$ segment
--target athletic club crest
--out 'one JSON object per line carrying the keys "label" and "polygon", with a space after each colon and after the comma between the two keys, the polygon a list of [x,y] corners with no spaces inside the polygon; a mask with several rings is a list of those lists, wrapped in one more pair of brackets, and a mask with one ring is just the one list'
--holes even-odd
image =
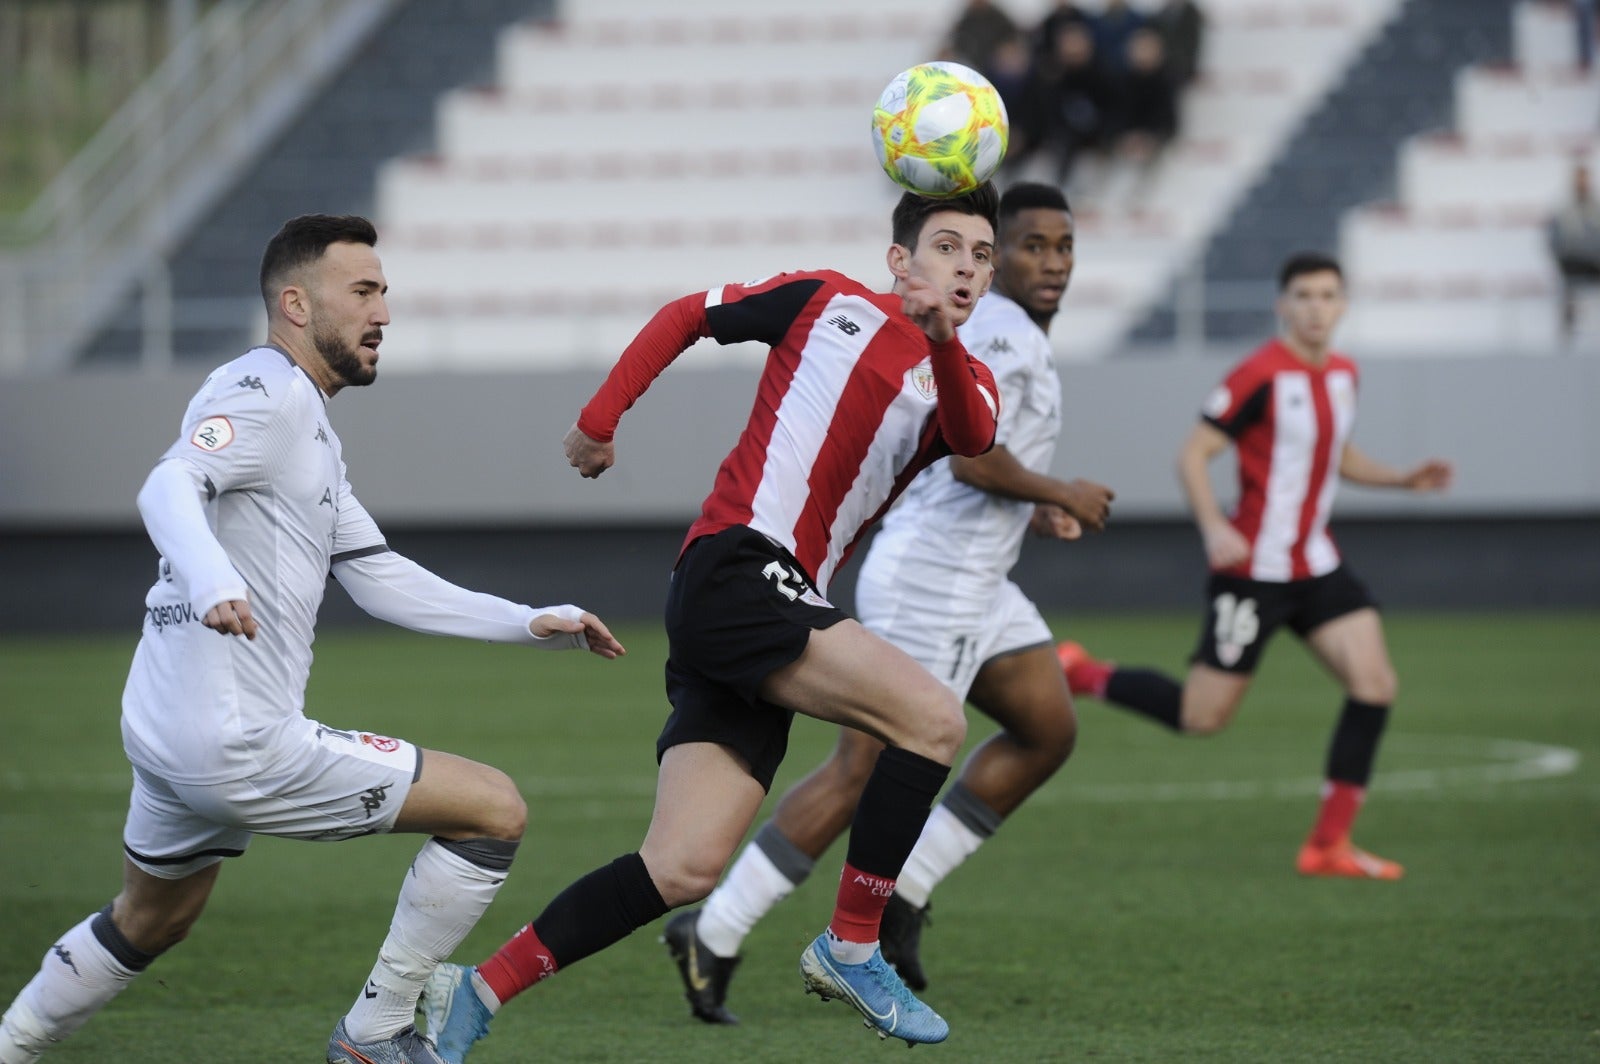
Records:
{"label": "athletic club crest", "polygon": [[931,367],[919,365],[911,370],[911,382],[917,391],[925,398],[929,400],[936,400],[937,388]]}

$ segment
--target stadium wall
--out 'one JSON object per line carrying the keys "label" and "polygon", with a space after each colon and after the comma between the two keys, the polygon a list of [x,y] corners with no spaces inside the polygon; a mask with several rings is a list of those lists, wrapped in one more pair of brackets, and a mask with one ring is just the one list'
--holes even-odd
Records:
{"label": "stadium wall", "polygon": [[[506,375],[389,376],[372,389],[342,393],[330,407],[358,493],[398,547],[459,581],[542,600],[579,600],[618,616],[655,616],[676,544],[748,413],[755,372],[748,368],[695,368],[697,351],[660,379],[625,421],[618,442],[619,465],[595,482],[581,480],[564,464],[559,441],[600,378],[599,371]],[[1345,487],[1336,528],[1347,551],[1386,602],[1439,608],[1513,606],[1600,607],[1600,359],[1555,358],[1373,359],[1364,364],[1357,443],[1379,458],[1401,465],[1436,454],[1456,462],[1459,482],[1447,496],[1419,498]],[[133,498],[149,467],[176,435],[183,406],[201,378],[84,372],[64,377],[8,379],[0,399],[0,629],[43,630],[129,624],[152,576],[153,555],[139,528]],[[1173,472],[1173,457],[1203,398],[1228,366],[1221,357],[1150,357],[1064,367],[1066,425],[1055,471],[1104,481],[1118,490],[1113,532],[1067,549],[1031,544],[1023,563],[1027,580],[1051,608],[1185,607],[1196,599],[1200,561]],[[1218,462],[1219,492],[1231,494]]]}

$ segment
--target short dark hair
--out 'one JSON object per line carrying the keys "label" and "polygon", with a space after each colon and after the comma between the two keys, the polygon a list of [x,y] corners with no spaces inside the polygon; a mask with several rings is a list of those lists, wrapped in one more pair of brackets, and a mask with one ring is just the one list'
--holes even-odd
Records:
{"label": "short dark hair", "polygon": [[1033,209],[1052,209],[1071,214],[1071,209],[1064,193],[1056,186],[1034,182],[1022,182],[1008,188],[999,202],[997,236],[1021,211]]}
{"label": "short dark hair", "polygon": [[374,224],[362,216],[310,214],[288,219],[268,243],[262,258],[259,281],[263,298],[270,310],[275,303],[279,289],[289,274],[317,261],[332,243],[355,243],[375,246],[378,238]]}
{"label": "short dark hair", "polygon": [[1280,293],[1286,290],[1297,277],[1309,274],[1324,272],[1333,272],[1343,283],[1343,272],[1338,260],[1332,256],[1322,252],[1308,251],[1297,253],[1289,257],[1280,268],[1278,280],[1278,289]]}
{"label": "short dark hair", "polygon": [[993,183],[987,181],[970,193],[944,198],[929,197],[910,192],[904,194],[895,207],[892,218],[892,239],[895,244],[914,250],[923,226],[928,217],[941,211],[953,211],[985,218],[994,230],[998,228],[999,194]]}

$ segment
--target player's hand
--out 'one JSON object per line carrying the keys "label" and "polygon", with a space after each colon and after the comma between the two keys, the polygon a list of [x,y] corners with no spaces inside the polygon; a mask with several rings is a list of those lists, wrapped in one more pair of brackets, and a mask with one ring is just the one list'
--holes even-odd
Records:
{"label": "player's hand", "polygon": [[1241,564],[1250,558],[1251,551],[1249,541],[1230,523],[1224,521],[1203,530],[1203,540],[1208,562],[1213,569],[1225,569]]}
{"label": "player's hand", "polygon": [[1448,462],[1436,459],[1431,459],[1404,474],[1401,485],[1408,490],[1420,492],[1441,491],[1446,490],[1453,481],[1454,467]]}
{"label": "player's hand", "polygon": [[564,438],[563,447],[570,466],[576,468],[584,478],[596,478],[614,464],[614,444],[610,442],[599,442],[586,435],[574,423]]}
{"label": "player's hand", "polygon": [[582,634],[590,651],[608,660],[623,656],[626,650],[598,617],[585,611],[578,620],[566,620],[554,614],[541,614],[532,619],[529,624],[530,633],[538,638],[545,638],[559,633]]}
{"label": "player's hand", "polygon": [[201,622],[204,626],[225,635],[243,636],[248,640],[255,640],[259,626],[253,617],[248,600],[240,599],[220,603],[207,611]]}
{"label": "player's hand", "polygon": [[1110,514],[1110,504],[1116,495],[1110,488],[1097,483],[1081,479],[1075,479],[1067,484],[1063,505],[1065,509],[1088,529],[1096,532],[1103,531]]}
{"label": "player's hand", "polygon": [[905,315],[925,333],[932,342],[945,343],[956,335],[952,317],[953,308],[946,294],[930,281],[912,275],[905,281],[902,308]]}
{"label": "player's hand", "polygon": [[1050,504],[1037,504],[1030,520],[1030,529],[1036,536],[1065,540],[1074,540],[1081,537],[1083,530],[1079,521],[1060,507]]}

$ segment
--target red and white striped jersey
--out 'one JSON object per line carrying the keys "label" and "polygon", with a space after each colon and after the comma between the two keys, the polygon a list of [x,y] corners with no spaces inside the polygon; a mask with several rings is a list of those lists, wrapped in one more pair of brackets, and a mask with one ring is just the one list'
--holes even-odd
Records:
{"label": "red and white striped jersey", "polygon": [[[806,271],[711,289],[695,309],[684,299],[663,309],[628,350],[580,417],[578,426],[594,439],[610,439],[617,420],[660,369],[698,337],[708,335],[723,343],[758,341],[771,345],[747,426],[718,471],[713,488],[684,543],[740,524],[756,529],[786,547],[806,569],[822,594],[861,534],[928,463],[953,452],[975,456],[992,445],[998,414],[998,392],[991,373],[954,339],[941,346],[943,379],[952,364],[963,370],[944,381],[948,393],[941,399],[930,339],[902,312],[900,296],[876,292],[834,271]],[[654,352],[644,350],[654,334]]]}
{"label": "red and white striped jersey", "polygon": [[1275,338],[1239,364],[1205,402],[1203,418],[1233,438],[1238,454],[1239,496],[1232,522],[1253,546],[1250,560],[1223,572],[1265,581],[1283,582],[1320,576],[1337,568],[1341,559],[1327,528],[1341,460],[1356,414],[1357,370],[1352,359],[1330,352],[1322,366],[1312,366]]}

